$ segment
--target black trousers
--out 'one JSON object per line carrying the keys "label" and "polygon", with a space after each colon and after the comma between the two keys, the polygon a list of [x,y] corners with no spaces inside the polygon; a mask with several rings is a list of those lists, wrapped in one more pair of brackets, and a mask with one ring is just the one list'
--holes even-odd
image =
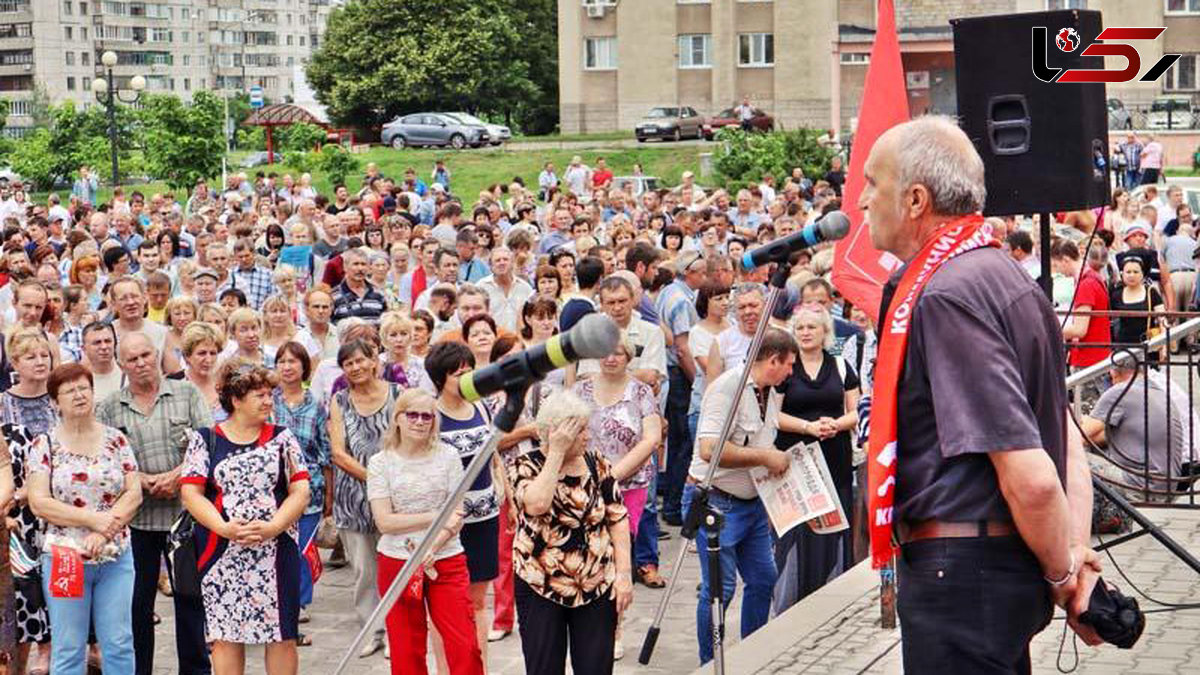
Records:
{"label": "black trousers", "polygon": [[568,608],[540,596],[518,576],[515,580],[515,597],[526,675],[564,675],[568,646],[574,675],[612,675],[614,662],[613,654],[617,616],[614,600],[606,596],[579,607]]}
{"label": "black trousers", "polygon": [[1053,614],[1053,605],[1037,559],[1018,536],[1001,537],[931,539],[903,545],[898,561],[898,612],[901,624],[904,671],[908,675],[959,673],[977,675],[1031,673],[1030,640],[1047,626]]}
{"label": "black trousers", "polygon": [[[136,671],[137,675],[151,675],[153,668],[155,630],[153,615],[161,563],[166,557],[168,532],[149,531],[131,528],[131,544],[135,573],[132,603],[132,616]],[[209,675],[211,668],[205,638],[205,615],[200,599],[188,600],[174,594],[176,645],[179,664],[176,672],[186,675]]]}

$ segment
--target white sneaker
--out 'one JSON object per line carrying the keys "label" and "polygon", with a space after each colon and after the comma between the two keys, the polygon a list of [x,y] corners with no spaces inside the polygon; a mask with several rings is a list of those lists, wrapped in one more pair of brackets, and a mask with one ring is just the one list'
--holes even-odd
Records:
{"label": "white sneaker", "polygon": [[502,630],[492,629],[488,631],[487,640],[489,642],[498,642],[511,635],[512,631],[510,630]]}
{"label": "white sneaker", "polygon": [[389,642],[385,640],[383,647],[384,656],[385,660],[390,660],[390,646]]}
{"label": "white sneaker", "polygon": [[616,641],[614,644],[614,652],[613,656],[615,661],[621,660],[625,654],[625,649],[622,641]]}
{"label": "white sneaker", "polygon": [[301,608],[299,611],[298,623],[303,624],[309,623],[311,619],[310,615],[307,608]]}
{"label": "white sneaker", "polygon": [[365,658],[370,656],[377,652],[385,646],[383,641],[380,636],[376,634],[371,637],[365,644],[359,654],[359,658]]}

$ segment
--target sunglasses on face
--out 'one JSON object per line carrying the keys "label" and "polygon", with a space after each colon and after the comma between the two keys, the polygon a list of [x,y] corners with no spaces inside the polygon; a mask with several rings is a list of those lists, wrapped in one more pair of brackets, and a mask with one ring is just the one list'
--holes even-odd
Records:
{"label": "sunglasses on face", "polygon": [[409,422],[432,422],[434,418],[434,414],[430,412],[410,411],[406,411],[405,414]]}

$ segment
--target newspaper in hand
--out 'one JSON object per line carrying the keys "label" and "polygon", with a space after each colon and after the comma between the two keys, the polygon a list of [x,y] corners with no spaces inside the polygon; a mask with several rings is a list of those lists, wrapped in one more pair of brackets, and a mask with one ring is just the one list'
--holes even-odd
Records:
{"label": "newspaper in hand", "polygon": [[777,535],[782,536],[796,526],[809,521],[814,531],[824,534],[840,531],[849,526],[818,442],[807,444],[799,443],[789,449],[791,460],[788,470],[780,476],[772,478],[764,467],[755,467],[749,470],[757,491],[767,511]]}

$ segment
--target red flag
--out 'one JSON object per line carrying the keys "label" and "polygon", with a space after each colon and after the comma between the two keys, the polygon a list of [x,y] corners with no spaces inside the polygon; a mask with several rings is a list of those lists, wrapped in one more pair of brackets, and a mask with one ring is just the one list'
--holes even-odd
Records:
{"label": "red flag", "polygon": [[323,565],[318,548],[316,544],[315,532],[314,535],[304,547],[302,553],[304,559],[309,568],[313,585],[319,580],[323,572]]}
{"label": "red flag", "polygon": [[857,203],[864,185],[863,168],[874,143],[886,130],[908,120],[908,103],[892,0],[878,0],[876,37],[871,52],[852,150],[847,182],[843,191],[842,209],[852,221],[849,236],[837,242],[832,272],[833,282],[842,295],[877,321],[882,287],[889,275],[901,263],[893,255],[875,250],[871,243],[868,229]]}

